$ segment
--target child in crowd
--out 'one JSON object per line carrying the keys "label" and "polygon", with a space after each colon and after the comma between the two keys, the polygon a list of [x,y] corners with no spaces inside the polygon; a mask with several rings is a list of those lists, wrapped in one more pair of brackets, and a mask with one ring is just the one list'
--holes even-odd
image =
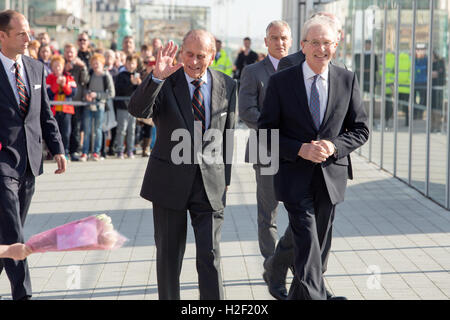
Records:
{"label": "child in crowd", "polygon": [[[64,72],[65,62],[64,58],[61,56],[55,56],[51,59],[50,66],[52,71],[48,76],[46,80],[47,86],[47,92],[50,100],[59,101],[71,101],[77,90],[77,86],[73,77],[69,73]],[[74,106],[70,105],[54,105],[52,108],[60,130],[65,151],[66,159],[69,159],[69,149],[71,130],[72,115],[75,113]]]}
{"label": "child in crowd", "polygon": [[38,60],[42,62],[44,64],[45,68],[46,76],[51,73],[50,63],[52,56],[52,51],[49,45],[44,44],[40,46],[38,52]]}
{"label": "child in crowd", "polygon": [[92,160],[96,161],[100,161],[100,151],[102,144],[102,127],[105,110],[106,100],[115,97],[115,90],[112,77],[109,72],[104,70],[105,59],[103,55],[96,53],[89,60],[91,68],[90,73],[90,79],[84,89],[83,96],[86,101],[91,103],[84,110],[83,116],[84,132],[84,138],[82,152],[81,161],[87,161],[91,145],[91,132],[93,133],[94,139],[94,143],[92,155]]}
{"label": "child in crowd", "polygon": [[[134,158],[133,150],[135,139],[136,120],[128,111],[128,101],[116,101],[117,122],[118,124],[116,134],[116,139],[115,143],[117,150],[118,158],[124,158],[124,141],[126,136],[127,154],[128,158]],[[117,77],[116,86],[116,91],[118,96],[131,96],[138,86],[142,83],[142,79],[140,78],[140,74],[136,72],[139,57],[136,55],[129,55],[126,59],[125,66],[126,70],[119,73]]]}

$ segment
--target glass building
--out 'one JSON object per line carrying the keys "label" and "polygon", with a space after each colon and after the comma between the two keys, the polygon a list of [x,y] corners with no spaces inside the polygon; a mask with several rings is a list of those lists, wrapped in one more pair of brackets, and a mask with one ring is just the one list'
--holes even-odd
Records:
{"label": "glass building", "polygon": [[345,35],[339,46],[339,50],[336,58],[357,74],[360,84],[363,101],[370,119],[370,140],[356,152],[446,208],[450,210],[450,160],[449,109],[450,83],[449,79],[450,65],[449,51],[450,47],[450,0],[359,0],[313,1],[283,0],[283,19],[290,23],[298,50],[300,41],[299,36],[301,27],[308,16],[315,11],[326,11],[334,13],[343,23]]}

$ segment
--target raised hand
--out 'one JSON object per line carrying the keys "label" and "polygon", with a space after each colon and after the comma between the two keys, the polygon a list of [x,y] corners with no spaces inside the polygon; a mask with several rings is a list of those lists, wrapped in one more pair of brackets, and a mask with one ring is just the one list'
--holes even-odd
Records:
{"label": "raised hand", "polygon": [[181,63],[179,63],[174,66],[173,63],[176,53],[179,47],[171,41],[169,41],[164,48],[159,50],[156,59],[156,63],[153,72],[154,77],[158,79],[163,80],[167,78],[181,67],[184,65]]}

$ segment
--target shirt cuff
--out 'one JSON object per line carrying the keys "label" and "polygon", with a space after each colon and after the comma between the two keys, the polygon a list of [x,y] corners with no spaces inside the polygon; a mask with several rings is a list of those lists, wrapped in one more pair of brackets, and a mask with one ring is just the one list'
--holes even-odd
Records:
{"label": "shirt cuff", "polygon": [[158,84],[162,83],[164,80],[156,78],[156,77],[152,75],[152,80]]}

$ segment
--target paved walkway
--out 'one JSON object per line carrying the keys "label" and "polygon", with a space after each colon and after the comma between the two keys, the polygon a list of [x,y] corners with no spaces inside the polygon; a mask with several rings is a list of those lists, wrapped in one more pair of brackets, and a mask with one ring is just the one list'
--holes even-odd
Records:
{"label": "paved walkway", "polygon": [[[157,299],[156,270],[151,204],[138,196],[147,159],[138,157],[134,159],[109,159],[100,162],[70,163],[68,172],[61,176],[52,174],[57,165],[45,163],[45,174],[37,179],[37,187],[25,228],[25,239],[39,232],[84,217],[101,213],[110,215],[116,228],[130,240],[123,248],[113,251],[94,251],[33,254],[28,258],[35,299]],[[334,237],[326,279],[327,287],[337,295],[344,295],[351,299],[448,299],[450,295],[450,213],[396,179],[355,155],[353,159],[356,179],[350,182],[345,202],[338,206],[335,220]],[[226,299],[272,299],[262,278],[262,260],[257,241],[255,186],[254,173],[251,165],[242,163],[234,166],[231,186],[229,190],[221,243],[223,275]],[[187,245],[181,278],[181,299],[198,299],[194,238],[189,225]],[[8,281],[4,272],[0,277],[0,297],[11,299]],[[287,213],[281,204],[278,219],[280,233],[287,227]],[[242,159],[244,140],[238,139],[236,155]],[[246,130],[238,130],[238,137],[245,136]],[[289,274],[288,283],[293,278]]]}

